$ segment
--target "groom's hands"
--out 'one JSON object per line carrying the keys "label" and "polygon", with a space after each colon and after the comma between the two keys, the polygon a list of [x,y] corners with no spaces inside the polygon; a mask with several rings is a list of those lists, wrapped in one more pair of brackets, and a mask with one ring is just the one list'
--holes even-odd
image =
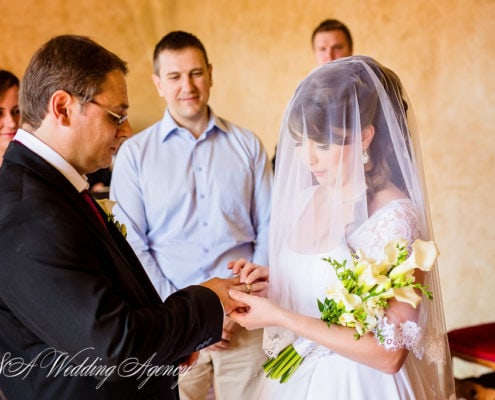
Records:
{"label": "groom's hands", "polygon": [[[243,259],[229,262],[228,267],[235,276],[227,279],[213,278],[200,285],[211,289],[218,296],[224,308],[225,314],[228,315],[233,311],[242,312],[246,311],[247,305],[229,296],[229,291],[234,290],[263,297],[266,297],[268,288],[268,267],[260,266]],[[225,331],[226,339],[232,331],[230,324],[226,324]]]}
{"label": "groom's hands", "polygon": [[246,305],[240,302],[235,300],[229,296],[229,290],[246,291],[246,285],[240,283],[240,279],[238,276],[231,278],[225,279],[217,278],[213,278],[207,281],[200,284],[200,285],[208,288],[214,292],[219,298],[224,308],[224,311],[227,316],[229,314],[234,310],[245,307]]}

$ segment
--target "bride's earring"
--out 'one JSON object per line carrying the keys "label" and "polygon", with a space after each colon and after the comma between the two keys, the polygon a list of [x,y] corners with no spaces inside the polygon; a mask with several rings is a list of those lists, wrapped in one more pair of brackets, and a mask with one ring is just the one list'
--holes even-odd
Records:
{"label": "bride's earring", "polygon": [[363,164],[367,165],[366,164],[370,161],[370,158],[366,150],[367,149],[364,149],[362,155],[362,160]]}

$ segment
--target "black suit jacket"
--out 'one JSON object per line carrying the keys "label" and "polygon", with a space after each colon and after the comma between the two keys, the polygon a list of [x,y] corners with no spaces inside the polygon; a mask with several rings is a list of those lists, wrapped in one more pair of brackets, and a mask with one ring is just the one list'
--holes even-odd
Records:
{"label": "black suit jacket", "polygon": [[162,303],[153,286],[130,246],[112,223],[102,224],[80,194],[56,169],[18,142],[12,142],[6,152],[0,174],[0,387],[8,400],[25,399],[33,400],[122,399],[178,399],[176,384],[177,375],[176,360],[221,339],[223,311],[219,298],[207,288],[194,286],[178,291]]}

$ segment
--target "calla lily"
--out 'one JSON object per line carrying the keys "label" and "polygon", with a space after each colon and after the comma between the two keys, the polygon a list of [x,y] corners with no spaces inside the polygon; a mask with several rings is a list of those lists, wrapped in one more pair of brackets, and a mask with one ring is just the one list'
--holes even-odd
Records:
{"label": "calla lily", "polygon": [[420,302],[421,301],[421,297],[417,294],[413,287],[403,287],[401,288],[397,288],[393,289],[394,293],[394,297],[399,301],[404,302],[410,304],[415,309]]}
{"label": "calla lily", "polygon": [[351,294],[347,292],[348,293],[343,293],[342,299],[341,300],[344,305],[346,310],[351,311],[355,309],[361,305],[362,304],[362,300],[360,296],[353,294]]}
{"label": "calla lily", "polygon": [[423,241],[419,239],[413,243],[410,257],[392,270],[389,275],[391,279],[395,279],[401,275],[405,275],[417,268],[418,268],[424,271],[430,271],[438,255],[438,251],[434,242],[430,241]]}
{"label": "calla lily", "polygon": [[96,201],[103,210],[105,213],[109,222],[113,222],[117,228],[125,238],[127,234],[127,232],[125,224],[122,224],[115,220],[112,212],[113,208],[117,203],[118,202],[108,199],[97,199]]}
{"label": "calla lily", "polygon": [[388,299],[394,297],[394,290],[395,289],[391,288],[386,291],[382,293],[381,293],[379,297],[383,299]]}
{"label": "calla lily", "polygon": [[369,291],[373,287],[377,286],[376,291],[380,292],[388,290],[391,286],[391,280],[387,276],[378,274],[376,270],[377,268],[373,265],[368,265],[365,269],[364,267],[362,274],[358,277],[358,281],[362,284],[365,291]]}
{"label": "calla lily", "polygon": [[109,199],[98,199],[96,200],[99,205],[108,216],[112,214],[112,210],[114,206],[117,202]]}
{"label": "calla lily", "polygon": [[360,250],[359,249],[356,253],[357,259],[355,265],[354,272],[359,275],[362,274],[363,270],[376,262],[375,261],[374,259],[368,257],[364,251]]}
{"label": "calla lily", "polygon": [[439,252],[436,245],[433,241],[423,241],[418,239],[413,243],[412,248],[412,252],[411,256],[414,256],[415,262],[418,268],[424,271],[430,271],[432,267],[435,262]]}
{"label": "calla lily", "polygon": [[392,264],[393,265],[397,264],[400,252],[399,249],[407,246],[407,242],[401,239],[399,240],[394,240],[389,242],[384,248],[385,258],[384,262],[388,264]]}
{"label": "calla lily", "polygon": [[362,302],[361,297],[357,295],[349,293],[347,289],[340,285],[335,285],[337,286],[328,290],[327,294],[327,298],[334,300],[337,303],[341,303],[345,307],[346,311],[351,311],[357,308]]}

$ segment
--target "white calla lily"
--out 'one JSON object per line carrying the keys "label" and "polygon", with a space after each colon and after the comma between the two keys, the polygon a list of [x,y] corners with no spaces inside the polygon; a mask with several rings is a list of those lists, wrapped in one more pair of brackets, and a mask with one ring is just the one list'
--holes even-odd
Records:
{"label": "white calla lily", "polygon": [[389,275],[391,279],[395,279],[402,275],[405,275],[417,268],[423,271],[430,271],[439,253],[434,242],[430,241],[423,241],[419,239],[413,243],[411,253],[407,260],[394,268]]}
{"label": "white calla lily", "polygon": [[373,265],[368,265],[363,271],[361,275],[359,275],[358,280],[363,286],[363,291],[368,291],[373,287],[377,286],[376,291],[379,292],[388,290],[391,286],[391,282],[390,278],[384,275],[379,274],[377,270],[377,266]]}
{"label": "white calla lily", "polygon": [[393,288],[394,296],[398,301],[404,302],[410,304],[415,309],[420,302],[422,298],[418,295],[413,287],[403,287],[401,288]]}
{"label": "white calla lily", "polygon": [[389,264],[397,264],[399,253],[399,247],[402,241],[396,240],[393,241],[391,241],[384,247],[385,258],[384,262],[385,262]]}
{"label": "white calla lily", "polygon": [[110,216],[112,213],[113,208],[117,202],[109,199],[97,199],[96,201],[103,210],[107,216]]}
{"label": "white calla lily", "polygon": [[418,239],[413,243],[412,248],[412,252],[411,256],[414,256],[415,262],[418,268],[424,271],[430,271],[435,262],[439,252],[435,242],[431,241],[423,241]]}
{"label": "white calla lily", "polygon": [[127,232],[125,224],[122,224],[115,220],[113,212],[112,213],[113,208],[117,203],[117,202],[106,198],[104,199],[98,199],[96,200],[100,207],[102,208],[106,215],[108,221],[114,223],[116,227],[121,233],[125,238],[127,234]]}

